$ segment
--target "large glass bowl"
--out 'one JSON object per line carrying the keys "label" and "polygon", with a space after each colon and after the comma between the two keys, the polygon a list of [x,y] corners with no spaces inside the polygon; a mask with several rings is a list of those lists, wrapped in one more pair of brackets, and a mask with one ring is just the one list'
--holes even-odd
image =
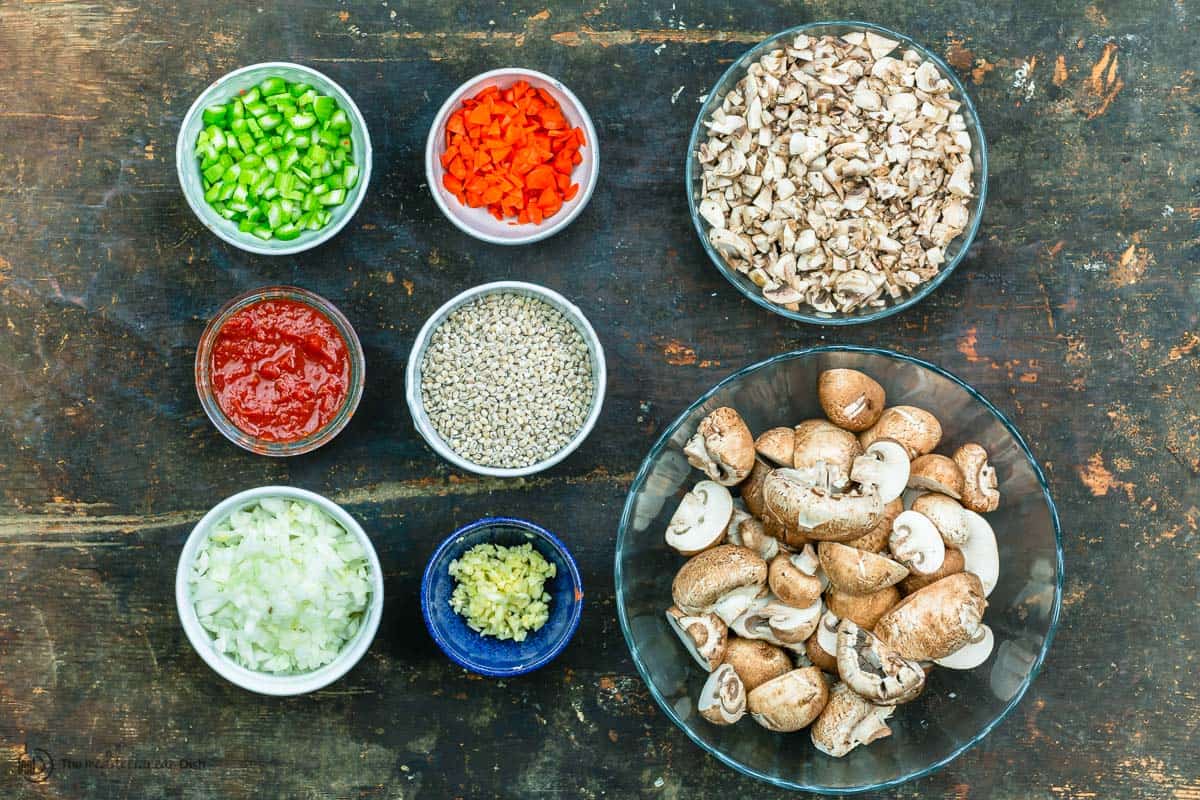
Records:
{"label": "large glass bowl", "polygon": [[[710,91],[696,119],[688,145],[685,180],[691,217],[704,249],[721,274],[745,296],[763,308],[793,320],[820,325],[849,325],[870,322],[892,315],[919,302],[946,280],[964,258],[977,233],[986,199],[988,166],[985,137],[973,102],[953,69],[934,53],[907,36],[873,24],[857,21],[831,21],[801,25],[771,36],[746,52],[727,69]],[[698,160],[698,147],[708,137],[704,123],[720,105],[729,91],[745,76],[747,67],[768,51],[783,47],[785,42],[800,34],[813,36],[834,35],[871,31],[900,42],[900,49],[914,49],[925,59],[932,61],[953,86],[952,97],[962,102],[961,111],[970,138],[976,194],[968,204],[968,221],[965,231],[945,248],[945,262],[939,272],[930,280],[894,301],[884,296],[888,304],[880,308],[860,308],[848,313],[828,313],[805,307],[798,311],[789,310],[764,298],[761,289],[746,276],[730,266],[709,242],[708,233],[710,226],[699,213],[702,167]]]}
{"label": "large glass bowl", "polygon": [[[664,712],[697,744],[735,770],[778,786],[828,794],[843,794],[890,786],[931,773],[977,743],[1012,711],[1039,670],[1057,625],[1063,581],[1062,549],[1058,518],[1043,473],[1017,430],[993,405],[961,380],[925,361],[881,349],[831,345],[792,352],[750,366],[725,379],[685,410],[651,449],[633,483],[621,519],[616,548],[615,581],[619,619],[637,669]],[[754,433],[822,415],[815,392],[820,372],[838,367],[862,370],[884,385],[888,405],[913,404],[934,412],[945,428],[940,453],[972,440],[984,445],[997,472],[1002,499],[999,509],[986,516],[996,532],[1001,565],[999,582],[989,599],[985,620],[995,633],[996,647],[987,662],[970,672],[936,668],[920,698],[898,708],[889,722],[893,735],[835,760],[814,749],[806,730],[795,734],[770,733],[747,718],[732,726],[718,728],[698,715],[695,704],[706,675],[688,655],[665,619],[664,610],[671,605],[671,581],[684,560],[664,544],[664,531],[681,497],[703,475],[689,466],[682,449],[704,415],[723,405],[736,407]]]}

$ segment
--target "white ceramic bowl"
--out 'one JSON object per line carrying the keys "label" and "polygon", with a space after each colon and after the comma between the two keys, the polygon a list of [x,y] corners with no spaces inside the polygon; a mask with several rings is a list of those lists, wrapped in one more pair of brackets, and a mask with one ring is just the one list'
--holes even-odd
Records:
{"label": "white ceramic bowl", "polygon": [[[556,292],[535,284],[513,281],[500,281],[477,286],[461,293],[444,304],[428,319],[419,332],[409,357],[406,369],[406,399],[415,427],[422,437],[440,456],[461,469],[478,474],[496,477],[520,477],[540,472],[557,464],[578,448],[594,428],[602,409],[606,388],[606,364],[602,346],[593,328],[580,309]],[[482,296],[502,293],[522,294],[543,300],[564,314],[585,340],[590,355],[594,388],[589,412],[581,428],[565,446],[545,460],[520,468],[502,468],[479,465],[465,459],[452,450],[436,431],[424,408],[421,387],[421,367],[425,352],[434,331],[455,309]]]}
{"label": "white ceramic bowl", "polygon": [[[381,620],[384,591],[381,566],[371,541],[357,521],[338,505],[318,494],[298,488],[282,486],[265,486],[241,492],[224,500],[207,513],[196,525],[186,541],[179,560],[176,579],[176,601],[181,622],[190,642],[200,656],[215,672],[239,687],[264,695],[289,696],[313,692],[338,680],[360,660],[374,639]],[[371,568],[372,593],[366,615],[356,635],[333,661],[313,671],[291,675],[279,675],[251,670],[240,665],[214,647],[212,637],[200,624],[191,597],[189,574],[199,548],[215,525],[234,511],[263,499],[275,497],[306,501],[317,505],[356,538],[363,548]]]}
{"label": "white ceramic bowl", "polygon": [[[342,229],[358,209],[365,195],[372,171],[372,148],[365,121],[349,94],[338,84],[323,74],[306,66],[285,62],[266,62],[240,68],[227,74],[209,86],[195,101],[184,118],[177,141],[176,162],[179,180],[189,206],[204,225],[223,240],[245,251],[266,255],[286,255],[301,252],[322,244]],[[205,201],[202,179],[195,153],[195,142],[203,126],[203,109],[211,104],[225,102],[242,90],[247,90],[270,76],[279,76],[290,82],[306,82],[322,93],[334,97],[341,108],[349,115],[352,125],[351,135],[354,159],[360,170],[359,179],[344,203],[333,208],[331,223],[317,231],[306,231],[291,241],[263,240],[238,230],[237,224],[223,218]]]}
{"label": "white ceramic bowl", "polygon": [[[435,117],[427,141],[425,155],[426,178],[435,202],[448,219],[462,231],[476,238],[493,244],[514,245],[531,243],[550,237],[570,224],[587,205],[596,186],[599,168],[599,143],[591,118],[578,98],[558,80],[540,72],[519,68],[502,68],[480,74],[464,83],[449,96]],[[583,128],[586,138],[585,146],[579,150],[582,160],[572,173],[572,181],[580,185],[579,192],[557,214],[541,224],[512,224],[512,220],[498,221],[484,208],[470,208],[461,204],[442,184],[443,168],[440,158],[446,149],[445,126],[448,118],[460,105],[464,98],[473,96],[491,84],[507,88],[522,78],[533,87],[544,89],[558,101],[569,125]]]}

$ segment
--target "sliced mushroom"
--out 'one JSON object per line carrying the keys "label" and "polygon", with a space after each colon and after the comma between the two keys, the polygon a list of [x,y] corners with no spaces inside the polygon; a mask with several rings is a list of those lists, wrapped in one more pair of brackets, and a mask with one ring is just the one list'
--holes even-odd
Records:
{"label": "sliced mushroom", "polygon": [[918,497],[912,502],[911,510],[920,513],[932,522],[947,545],[960,546],[966,542],[969,534],[968,522],[963,508],[955,499],[936,493],[927,493]]}
{"label": "sliced mushroom", "polygon": [[961,499],[964,482],[962,472],[953,460],[943,455],[930,453],[918,457],[912,461],[907,484],[909,488],[922,489],[947,495],[955,499]]}
{"label": "sliced mushroom", "polygon": [[883,616],[874,627],[876,635],[906,658],[919,661],[931,661],[948,656],[973,640],[980,626],[987,604],[979,577],[967,572],[952,575],[923,588],[908,596]]}
{"label": "sliced mushroom", "polygon": [[925,674],[920,664],[904,658],[892,648],[882,642],[870,632],[859,627],[852,620],[844,620],[839,624],[837,651],[838,672],[842,680],[865,699],[884,705],[896,705],[910,701],[919,695],[925,684]]}
{"label": "sliced mushroom", "polygon": [[999,573],[999,556],[995,535],[989,523],[978,513],[964,509],[963,513],[967,519],[968,535],[966,542],[961,546],[964,559],[964,571],[976,575],[980,579],[985,597],[990,596],[998,581]]}
{"label": "sliced mushroom", "polygon": [[757,687],[749,693],[747,705],[752,718],[766,729],[777,732],[793,732],[805,727],[818,717],[828,701],[828,689],[820,669],[815,666],[792,670]]}
{"label": "sliced mushroom", "polygon": [[733,513],[733,499],[728,489],[713,481],[700,481],[685,495],[671,519],[666,534],[666,543],[682,555],[691,556],[718,544],[725,535]]}
{"label": "sliced mushroom", "polygon": [[856,433],[866,430],[876,423],[884,408],[886,397],[883,386],[865,374],[856,370],[839,368],[823,371],[818,380],[818,399],[823,410],[829,420],[839,427]]}
{"label": "sliced mushroom", "polygon": [[887,548],[894,520],[904,509],[902,499],[896,498],[885,505],[882,517],[872,530],[857,538],[849,540],[844,543],[857,549],[878,553]]}
{"label": "sliced mushroom", "polygon": [[829,480],[833,487],[840,490],[848,485],[854,459],[863,453],[863,449],[855,435],[825,420],[806,420],[795,428],[792,466],[799,470],[809,470],[823,465],[828,470]]}
{"label": "sliced mushroom", "polygon": [[700,422],[696,433],[687,443],[684,450],[690,464],[704,472],[708,477],[724,486],[731,486],[740,482],[748,476],[754,464],[754,444],[752,435],[737,411],[729,407],[722,407],[713,411]]}
{"label": "sliced mushroom", "polygon": [[811,539],[837,541],[855,538],[872,529],[882,516],[883,504],[877,491],[871,486],[861,491],[838,493],[827,486],[815,485],[803,472],[793,469],[777,469],[768,474],[763,483],[763,497],[765,509],[780,519],[787,528],[796,530]]}
{"label": "sliced mushroom", "polygon": [[965,562],[961,551],[957,548],[950,546],[945,546],[945,554],[942,566],[934,573],[927,575],[923,575],[913,572],[899,584],[902,592],[910,594],[943,578],[963,571]]}
{"label": "sliced mushroom", "polygon": [[815,747],[823,753],[836,758],[843,757],[859,746],[868,744],[892,734],[886,722],[895,709],[891,706],[881,706],[870,703],[855,692],[846,683],[837,683],[831,691],[828,702],[811,729],[810,736]]}
{"label": "sliced mushroom", "polygon": [[779,553],[780,547],[778,540],[768,535],[762,522],[745,511],[735,508],[726,533],[726,539],[728,543],[745,547],[753,551],[766,561],[771,561]]}
{"label": "sliced mushroom", "polygon": [[820,565],[815,549],[809,543],[799,553],[778,555],[769,562],[768,583],[771,590],[783,603],[796,607],[806,607],[819,600],[824,588],[818,574]]}
{"label": "sliced mushroom", "polygon": [[747,702],[747,693],[744,685],[734,669],[729,664],[722,664],[715,669],[705,682],[698,703],[698,711],[705,719],[714,724],[721,725],[733,724],[742,718],[746,712]]}
{"label": "sliced mushroom", "polygon": [[908,451],[911,459],[930,452],[938,445],[942,435],[941,425],[933,414],[913,406],[902,405],[886,408],[873,426],[860,434],[860,441],[864,448],[881,439],[892,439],[903,445]]}
{"label": "sliced mushroom", "polygon": [[762,457],[778,466],[792,466],[795,440],[795,432],[793,428],[784,426],[770,429],[759,436],[755,441],[755,451]]}
{"label": "sliced mushroom", "polygon": [[895,559],[906,567],[910,572],[928,576],[940,569],[945,557],[945,544],[937,529],[930,520],[918,512],[909,510],[899,514],[893,525],[893,531],[889,539],[889,549]]}
{"label": "sliced mushroom", "polygon": [[981,446],[974,443],[968,443],[957,449],[952,458],[964,475],[964,486],[962,494],[962,503],[964,507],[977,513],[987,513],[995,510],[999,506],[1000,496],[995,469],[989,465],[987,451]]}
{"label": "sliced mushroom", "polygon": [[984,663],[991,654],[994,644],[994,635],[989,625],[983,624],[971,642],[948,656],[934,660],[937,665],[951,669],[964,670],[974,669]]}
{"label": "sliced mushroom", "polygon": [[672,592],[675,605],[686,614],[691,615],[713,612],[728,624],[747,609],[755,598],[766,592],[767,565],[764,560],[747,548],[731,545],[720,545],[695,555],[681,567],[672,584]]}
{"label": "sliced mushroom", "polygon": [[666,612],[667,621],[688,651],[700,666],[707,671],[712,671],[721,662],[726,648],[728,632],[727,625],[716,615],[711,613],[689,616],[673,605]]}
{"label": "sliced mushroom", "polygon": [[761,639],[780,646],[789,646],[802,642],[815,630],[820,618],[822,606],[819,600],[804,608],[797,608],[785,605],[776,600],[763,603],[755,603],[735,620],[730,626],[738,635],[748,639]]}
{"label": "sliced mushroom", "polygon": [[856,549],[837,542],[821,541],[818,546],[818,553],[821,565],[832,586],[844,592],[861,595],[872,594],[900,582],[908,574],[908,570],[901,564],[882,555]]}
{"label": "sliced mushroom", "polygon": [[900,591],[894,586],[889,586],[875,593],[866,595],[856,595],[840,591],[831,585],[825,594],[825,600],[827,609],[843,619],[850,619],[865,629],[874,629],[879,620],[901,600]]}
{"label": "sliced mushroom", "polygon": [[865,451],[863,455],[856,457],[852,465],[850,475],[851,479],[863,486],[875,485],[884,503],[889,503],[901,496],[910,480],[910,462],[907,448],[893,440],[881,439],[872,443]]}
{"label": "sliced mushroom", "polygon": [[735,638],[730,638],[726,647],[723,662],[733,667],[741,679],[747,692],[772,679],[784,674],[793,668],[792,660],[783,649],[766,641]]}

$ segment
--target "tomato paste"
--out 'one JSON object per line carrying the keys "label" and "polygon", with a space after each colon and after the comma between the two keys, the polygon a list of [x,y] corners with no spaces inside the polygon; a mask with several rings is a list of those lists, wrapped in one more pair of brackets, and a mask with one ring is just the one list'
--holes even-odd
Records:
{"label": "tomato paste", "polygon": [[216,401],[224,415],[241,431],[256,438],[276,442],[294,442],[320,430],[334,418],[348,397],[351,366],[347,343],[333,322],[317,308],[293,300],[267,299],[240,309],[219,327],[212,352],[211,383]]}

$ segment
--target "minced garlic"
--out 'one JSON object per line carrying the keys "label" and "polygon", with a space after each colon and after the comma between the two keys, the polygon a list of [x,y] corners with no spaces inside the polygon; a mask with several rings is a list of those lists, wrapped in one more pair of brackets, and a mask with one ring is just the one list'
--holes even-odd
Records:
{"label": "minced garlic", "polygon": [[448,573],[458,581],[449,602],[453,610],[464,617],[469,627],[483,634],[505,640],[524,641],[529,634],[541,628],[548,621],[550,596],[543,588],[545,580],[555,577],[557,569],[529,544],[507,547],[485,543],[474,546],[461,557],[451,562]]}

